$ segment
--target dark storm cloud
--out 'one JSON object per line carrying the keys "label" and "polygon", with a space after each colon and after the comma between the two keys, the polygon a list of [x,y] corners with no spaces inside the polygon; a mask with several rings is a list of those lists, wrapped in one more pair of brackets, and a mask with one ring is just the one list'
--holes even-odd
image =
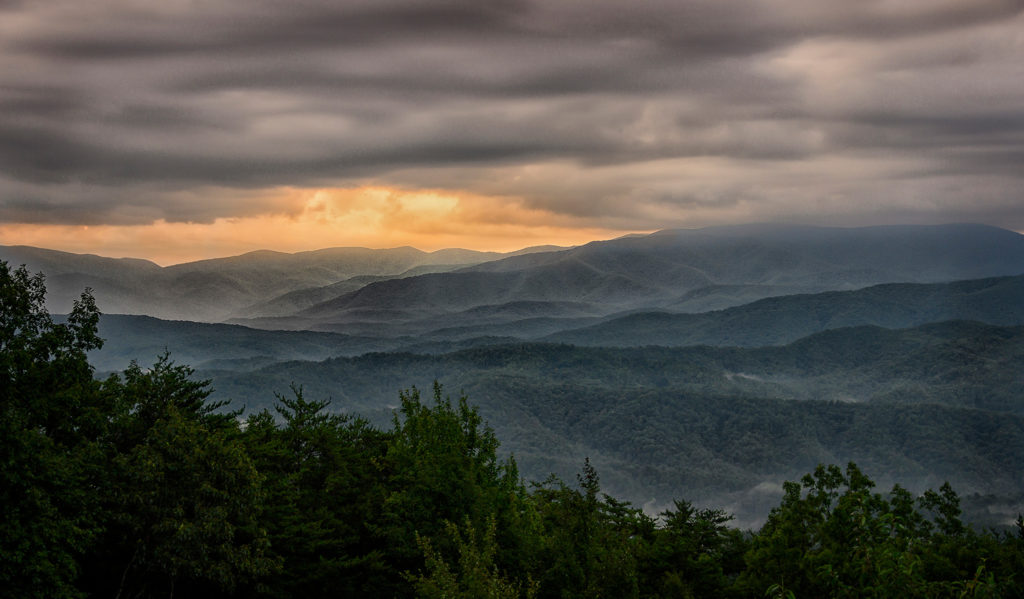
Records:
{"label": "dark storm cloud", "polygon": [[111,20],[85,30],[74,27],[54,27],[64,35],[57,37],[35,37],[12,44],[14,48],[59,59],[101,59],[124,60],[161,56],[205,54],[268,54],[280,52],[299,52],[323,47],[334,49],[378,44],[389,45],[400,39],[405,43],[444,37],[448,39],[489,39],[518,33],[510,24],[511,18],[529,7],[519,2],[384,2],[363,3],[272,2],[213,2],[209,6],[176,10],[173,1],[168,10],[137,14],[118,14],[118,2],[106,2]]}
{"label": "dark storm cloud", "polygon": [[[523,198],[531,207],[641,229],[705,220],[781,218],[815,211],[842,218],[868,206],[879,214],[990,220],[1024,228],[1024,215],[1005,220],[1022,181],[1018,170],[1024,147],[1023,5],[1019,0],[832,2],[806,0],[666,1],[644,3],[547,1],[428,2],[410,0],[330,2],[221,1],[142,3],[114,0],[21,3],[0,1],[0,222],[149,222],[156,218],[200,222],[279,209],[269,200],[240,198],[259,188],[346,185],[362,181],[462,189]],[[966,199],[952,175],[985,189]],[[195,189],[235,190],[206,202]],[[877,195],[893,197],[889,214]]]}

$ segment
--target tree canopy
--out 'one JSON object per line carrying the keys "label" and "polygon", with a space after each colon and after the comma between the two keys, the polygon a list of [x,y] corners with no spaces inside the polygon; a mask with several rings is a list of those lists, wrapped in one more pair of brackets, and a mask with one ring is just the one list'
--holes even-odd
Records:
{"label": "tree canopy", "polygon": [[497,436],[463,394],[453,401],[436,381],[428,400],[415,388],[402,392],[390,428],[376,428],[360,417],[334,410],[330,399],[309,399],[297,384],[270,409],[244,414],[210,398],[210,384],[163,354],[147,369],[134,364],[122,373],[97,381],[86,354],[101,344],[96,328],[99,312],[86,291],[64,324],[56,324],[44,308],[45,288],[42,277],[0,263],[0,589],[19,597],[417,597],[992,597],[1024,596],[1024,519],[1011,530],[978,532],[961,520],[959,495],[947,484],[917,496],[897,485],[883,494],[857,465],[822,465],[798,481],[786,482],[784,497],[758,532],[732,529],[727,511],[678,499],[656,516],[602,492],[600,474],[587,459],[572,484],[553,477],[535,484],[523,481],[513,458],[501,458]]}

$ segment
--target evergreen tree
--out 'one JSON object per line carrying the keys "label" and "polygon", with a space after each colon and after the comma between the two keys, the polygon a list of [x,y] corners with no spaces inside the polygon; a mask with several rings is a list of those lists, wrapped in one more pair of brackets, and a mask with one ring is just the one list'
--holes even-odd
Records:
{"label": "evergreen tree", "polygon": [[384,458],[389,435],[370,426],[365,420],[326,412],[329,401],[306,400],[301,388],[293,386],[291,397],[278,395],[275,407],[279,420],[266,410],[249,417],[244,437],[249,453],[266,479],[265,518],[273,553],[281,563],[280,570],[264,580],[262,595],[285,597],[374,596],[379,588],[389,586],[394,575],[384,562],[384,551],[373,534],[373,524],[379,520],[384,490],[379,462]]}
{"label": "evergreen tree", "polygon": [[[401,405],[394,418],[392,434],[383,463],[387,480],[387,494],[384,499],[381,522],[378,532],[386,544],[389,561],[398,572],[414,572],[422,568],[424,558],[416,538],[427,539],[450,560],[455,560],[457,551],[447,530],[448,523],[463,523],[467,519],[477,527],[484,526],[503,504],[512,505],[505,498],[513,485],[509,477],[519,475],[512,461],[501,463],[497,458],[498,441],[491,429],[462,395],[455,406],[435,381],[432,405],[423,405],[418,389],[400,393]],[[411,589],[407,586],[394,588],[394,593],[408,593]],[[506,538],[508,531],[496,531],[498,538]],[[478,528],[473,534],[479,536],[486,532]]]}
{"label": "evergreen tree", "polygon": [[30,275],[24,267],[13,270],[0,260],[0,507],[0,589],[14,597],[74,597],[81,594],[72,586],[80,570],[77,560],[97,537],[98,488],[103,488],[103,459],[99,441],[106,427],[105,406],[85,353],[102,345],[97,333],[99,313],[88,290],[76,302],[66,324],[55,324],[45,308],[45,287],[42,275]]}

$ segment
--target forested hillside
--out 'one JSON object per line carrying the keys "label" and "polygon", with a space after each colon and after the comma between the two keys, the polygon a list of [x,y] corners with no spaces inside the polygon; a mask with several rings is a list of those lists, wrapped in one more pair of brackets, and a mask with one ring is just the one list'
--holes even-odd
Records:
{"label": "forested hillside", "polygon": [[[15,597],[467,597],[859,597],[1020,596],[1024,591],[1024,520],[1003,532],[980,532],[962,523],[960,497],[948,483],[918,494],[899,487],[877,489],[866,468],[816,465],[797,482],[785,482],[781,498],[757,532],[732,529],[728,512],[677,497],[655,517],[604,492],[599,468],[583,459],[574,477],[525,483],[513,458],[502,458],[499,438],[464,396],[452,401],[436,383],[430,399],[413,390],[395,394],[396,408],[390,426],[378,427],[353,414],[330,414],[328,402],[294,388],[267,408],[244,415],[210,399],[210,385],[165,358],[98,381],[86,354],[103,343],[97,335],[98,313],[93,298],[84,294],[64,323],[55,323],[46,312],[43,279],[0,264],[0,518],[0,588]],[[965,425],[983,429],[990,440],[988,455],[1018,454],[1020,427],[1010,415],[932,408],[918,423],[985,418]],[[706,431],[699,417],[679,440],[712,433],[727,451],[763,450],[756,463],[776,460],[763,440],[747,445],[722,433],[757,434],[758,415],[735,403],[728,412],[751,421]],[[580,417],[620,408],[619,419],[639,416],[620,401],[602,407],[580,400],[545,406],[548,411],[575,410]],[[893,405],[888,415],[894,426],[913,409]],[[667,449],[700,461],[706,456],[685,446]],[[862,423],[872,432],[881,439],[888,433],[875,421]],[[496,364],[513,362],[499,352],[487,359]],[[857,426],[857,415],[847,411],[846,422]]]}
{"label": "forested hillside", "polygon": [[[278,330],[99,313],[88,294],[68,316],[48,317],[42,279],[4,266],[5,513],[2,580],[30,595],[290,597],[334,590],[354,596],[687,596],[842,595],[873,586],[925,596],[970,592],[1019,593],[1006,568],[1020,558],[1013,538],[970,531],[959,522],[1006,531],[1024,506],[1024,276],[1014,271],[1020,235],[959,226],[946,228],[862,229],[834,238],[830,229],[771,227],[672,232],[512,257],[454,272],[453,262],[482,259],[473,254],[340,251],[302,255],[257,254],[168,270],[143,262],[39,253],[63,294],[93,281],[142,309],[169,281],[183,284],[159,300],[186,311],[243,309],[265,327],[314,326],[334,331]],[[857,505],[870,544],[854,546],[834,529],[850,517]],[[859,252],[895,252],[893,233],[909,234],[884,270],[864,270]],[[437,380],[474,403],[418,397]],[[788,546],[816,538],[800,554],[772,555],[780,533]],[[953,234],[959,253],[934,259]],[[875,496],[863,470],[883,489],[906,488]],[[782,484],[812,472],[801,491]],[[951,281],[960,273],[1012,275]],[[846,471],[817,467],[852,463]]]}
{"label": "forested hillside", "polygon": [[[310,331],[266,331],[235,325],[162,320],[147,316],[103,314],[98,325],[100,333],[107,341],[103,347],[90,352],[90,361],[99,371],[119,371],[129,366],[132,360],[151,359],[166,351],[171,352],[177,360],[199,367],[218,367],[244,370],[289,360],[305,360],[318,361],[337,356],[354,356],[373,351],[384,351],[394,346],[394,341],[376,338]],[[61,321],[62,316],[56,316],[54,320]]]}
{"label": "forested hillside", "polygon": [[1024,276],[928,284],[886,284],[858,290],[771,298],[724,310],[698,314],[640,313],[619,317],[581,317],[575,304],[566,305],[558,318],[533,318],[534,303],[479,307],[451,316],[458,325],[425,332],[382,324],[366,328],[360,335],[306,331],[272,331],[232,325],[162,320],[144,316],[104,315],[98,326],[109,343],[89,355],[99,370],[120,370],[137,358],[154,356],[166,350],[197,367],[245,370],[287,360],[313,360],[386,351],[437,354],[461,349],[539,340],[597,347],[685,346],[702,345],[751,347],[786,344],[821,331],[869,325],[891,328],[904,328],[949,320],[970,320],[999,325],[1024,325]]}
{"label": "forested hillside", "polygon": [[726,346],[754,346],[784,344],[824,330],[863,325],[902,328],[948,320],[972,320],[1001,325],[1024,324],[1024,275],[936,284],[883,284],[854,291],[791,295],[769,298],[725,310],[690,314],[647,312],[632,314],[579,328],[557,332],[546,336],[541,340],[595,346],[634,346],[653,345],[680,346],[704,344]]}
{"label": "forested hillside", "polygon": [[215,397],[251,411],[270,406],[275,394],[298,382],[316,397],[331,398],[333,411],[362,414],[379,426],[388,424],[398,390],[439,380],[472,396],[529,478],[541,478],[552,472],[570,478],[587,455],[602,470],[607,490],[655,510],[680,495],[732,509],[743,524],[758,524],[781,493],[779,483],[819,463],[855,461],[877,473],[883,483],[901,481],[919,491],[948,479],[970,495],[993,496],[970,517],[997,524],[1020,507],[1024,476],[1012,455],[1021,447],[1020,418],[1024,417],[1024,351],[1021,327],[959,320],[893,330],[876,326],[834,327],[866,320],[894,326],[953,315],[1007,324],[1021,322],[1024,297],[1020,276],[926,285],[892,284],[853,291],[773,298],[718,312],[694,315],[660,315],[645,329],[646,315],[610,321],[619,330],[608,343],[631,346],[648,335],[682,345],[697,338],[721,346],[733,341],[783,343],[801,331],[827,330],[775,347],[589,347],[517,342],[508,338],[471,338],[459,341],[430,340],[429,336],[386,338],[299,331],[263,331],[238,326],[164,321],[138,316],[103,316],[98,329],[110,342],[90,354],[101,371],[121,371],[135,358],[148,362],[168,349],[177,361],[192,364],[213,381]]}
{"label": "forested hillside", "polygon": [[1024,374],[1015,366],[1024,363],[1024,328],[950,322],[903,330],[864,327],[825,332],[779,348],[587,348],[562,345],[524,344],[485,347],[441,355],[375,354],[318,362],[288,362],[245,372],[209,370],[218,398],[231,398],[253,409],[270,404],[273,390],[301,381],[309,394],[332,398],[333,409],[364,414],[380,424],[386,422],[398,390],[440,379],[472,396],[527,475],[537,479],[552,471],[569,477],[587,455],[602,469],[609,490],[632,501],[659,506],[682,493],[693,499],[731,505],[745,523],[759,521],[779,492],[778,482],[823,462],[854,461],[880,473],[886,483],[901,481],[919,490],[947,479],[972,492],[1001,495],[1011,505],[1023,491],[1024,471],[1015,456],[1024,443]]}

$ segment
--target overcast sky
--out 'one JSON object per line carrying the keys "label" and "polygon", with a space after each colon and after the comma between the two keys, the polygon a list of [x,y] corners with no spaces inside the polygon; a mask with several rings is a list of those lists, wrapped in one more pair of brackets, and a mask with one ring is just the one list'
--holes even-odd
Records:
{"label": "overcast sky", "polygon": [[665,0],[541,0],[535,1],[317,0],[0,0],[0,244],[24,243],[111,255],[137,255],[167,262],[265,247],[290,251],[332,245],[509,248],[542,243],[571,243],[635,231],[759,221],[786,221],[845,226],[892,223],[983,222],[1024,231],[1024,0]]}

